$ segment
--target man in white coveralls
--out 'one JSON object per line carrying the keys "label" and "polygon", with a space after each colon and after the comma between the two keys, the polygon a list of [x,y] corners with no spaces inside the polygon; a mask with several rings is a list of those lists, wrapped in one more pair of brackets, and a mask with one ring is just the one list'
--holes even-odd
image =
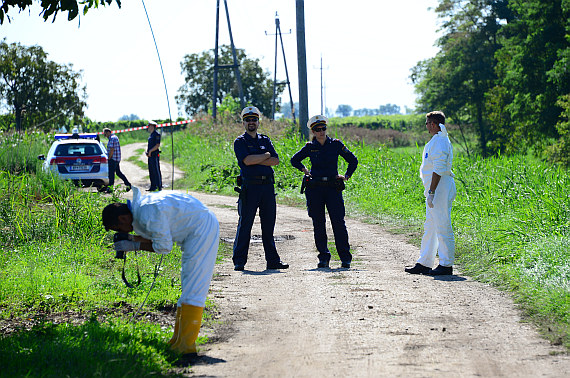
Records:
{"label": "man in white coveralls", "polygon": [[201,324],[202,314],[214,269],[219,243],[219,224],[214,214],[202,203],[190,195],[172,192],[157,192],[142,196],[138,188],[133,187],[133,201],[125,203],[112,203],[105,207],[102,214],[103,224],[106,229],[126,233],[134,232],[138,235],[129,235],[129,240],[116,241],[114,246],[117,251],[129,251],[144,250],[164,254],[170,253],[174,241],[182,248],[181,268],[181,281],[182,291],[177,306],[174,334],[169,343],[172,349],[183,354],[196,354],[196,342]]}
{"label": "man in white coveralls", "polygon": [[[426,198],[426,220],[424,226],[424,234],[422,239],[419,259],[413,268],[406,268],[405,271],[412,274],[445,275],[452,275],[455,249],[455,243],[450,215],[453,201],[456,196],[456,188],[452,171],[453,151],[445,126],[445,114],[440,111],[434,111],[426,114],[426,127],[432,138],[425,146],[423,152],[420,173],[424,188],[424,194]],[[439,264],[435,269],[431,269],[435,260],[436,252],[439,256]]]}

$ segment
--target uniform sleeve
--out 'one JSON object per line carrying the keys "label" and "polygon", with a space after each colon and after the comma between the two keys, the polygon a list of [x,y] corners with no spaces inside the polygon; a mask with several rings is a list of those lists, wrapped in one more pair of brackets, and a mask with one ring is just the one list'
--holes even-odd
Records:
{"label": "uniform sleeve", "polygon": [[355,170],[356,170],[358,163],[357,157],[341,142],[339,143],[341,143],[340,156],[341,156],[347,161],[348,165],[345,175],[345,177],[351,177]]}
{"label": "uniform sleeve", "polygon": [[449,147],[443,140],[439,140],[433,147],[430,152],[430,154],[433,164],[433,172],[441,176],[448,171],[448,164],[447,164],[449,157],[450,152]]}
{"label": "uniform sleeve", "polygon": [[155,139],[156,144],[160,144],[161,142],[161,136],[158,132],[157,134],[156,132]]}
{"label": "uniform sleeve", "polygon": [[246,145],[245,141],[239,138],[234,141],[234,152],[238,161],[238,162],[243,163],[243,161],[249,154]]}
{"label": "uniform sleeve", "polygon": [[157,206],[146,206],[140,208],[140,212],[138,217],[138,221],[143,228],[147,231],[147,235],[142,235],[152,241],[152,245],[155,252],[161,254],[167,254],[173,249],[173,242],[167,217]]}
{"label": "uniform sleeve", "polygon": [[270,139],[268,137],[267,140],[267,148],[271,155],[271,157],[279,158],[278,157],[278,155]]}
{"label": "uniform sleeve", "polygon": [[308,144],[309,146],[308,142],[303,148],[293,155],[293,156],[290,160],[293,167],[298,169],[298,170],[302,171],[305,167],[302,163],[302,159],[303,160],[309,156],[308,151],[309,151]]}

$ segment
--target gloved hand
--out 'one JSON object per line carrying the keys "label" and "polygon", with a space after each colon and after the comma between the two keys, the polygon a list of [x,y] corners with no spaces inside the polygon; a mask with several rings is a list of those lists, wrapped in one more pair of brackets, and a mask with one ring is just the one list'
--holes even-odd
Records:
{"label": "gloved hand", "polygon": [[140,250],[140,242],[138,242],[127,240],[122,240],[114,243],[114,249],[117,251],[125,251],[123,252],[130,251],[135,251]]}
{"label": "gloved hand", "polygon": [[434,206],[433,202],[434,198],[434,194],[429,194],[426,201],[428,206],[428,207],[433,208]]}

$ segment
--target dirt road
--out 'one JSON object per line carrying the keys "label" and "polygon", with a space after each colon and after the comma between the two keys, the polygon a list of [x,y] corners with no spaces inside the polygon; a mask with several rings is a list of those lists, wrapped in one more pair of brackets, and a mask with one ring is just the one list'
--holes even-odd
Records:
{"label": "dirt road", "polygon": [[[207,333],[214,341],[201,349],[202,361],[192,368],[192,374],[198,376],[296,376],[303,377],[326,376],[383,376],[428,377],[432,376],[533,377],[570,377],[570,358],[563,349],[552,346],[540,337],[531,325],[522,322],[518,311],[509,296],[487,285],[476,282],[458,272],[455,276],[439,278],[409,275],[403,271],[404,266],[413,264],[418,256],[418,248],[407,243],[400,237],[386,233],[379,226],[348,218],[347,226],[355,260],[350,270],[339,269],[340,262],[333,262],[330,269],[316,269],[317,262],[311,223],[304,209],[278,206],[275,234],[280,240],[277,245],[282,260],[290,264],[290,269],[282,271],[266,271],[261,243],[252,242],[245,272],[235,272],[230,258],[216,268],[210,295],[218,306],[220,323]],[[236,198],[192,193],[215,212],[220,223],[222,241],[231,242],[236,234],[237,216]],[[148,175],[133,164],[124,161],[122,168],[134,185],[148,188]],[[141,145],[123,146],[123,154],[127,156]],[[252,233],[260,235],[260,226],[256,221]],[[165,177],[171,168],[163,162],[162,168]],[[329,241],[333,232],[329,229]]]}

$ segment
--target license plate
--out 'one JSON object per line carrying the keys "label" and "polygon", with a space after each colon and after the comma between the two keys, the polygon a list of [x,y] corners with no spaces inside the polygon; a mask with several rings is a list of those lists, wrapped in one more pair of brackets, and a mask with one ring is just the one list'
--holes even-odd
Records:
{"label": "license plate", "polygon": [[86,165],[71,165],[69,168],[70,171],[84,171],[89,170],[90,167]]}

